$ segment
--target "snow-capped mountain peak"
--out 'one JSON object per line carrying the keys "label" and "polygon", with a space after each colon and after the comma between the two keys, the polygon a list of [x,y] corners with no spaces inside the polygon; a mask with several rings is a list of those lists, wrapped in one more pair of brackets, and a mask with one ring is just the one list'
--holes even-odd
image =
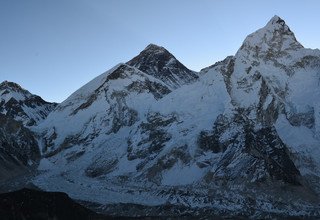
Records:
{"label": "snow-capped mountain peak", "polygon": [[126,63],[129,65],[138,68],[139,70],[160,80],[167,84],[171,89],[175,89],[185,84],[195,81],[199,77],[196,73],[190,70],[181,63],[167,50],[163,47],[153,44],[149,44],[139,55],[135,57],[131,60]]}
{"label": "snow-capped mountain peak", "polygon": [[25,125],[31,126],[36,124],[44,119],[55,107],[57,103],[51,103],[44,101],[41,97],[32,94],[28,91],[22,88],[19,84],[13,82],[5,81],[0,84],[0,113],[8,116],[18,121],[20,121]]}
{"label": "snow-capped mountain peak", "polygon": [[2,100],[3,101],[7,102],[12,98],[16,99],[17,101],[24,100],[31,95],[28,91],[24,89],[19,85],[13,82],[5,81],[0,84],[0,93]]}
{"label": "snow-capped mountain peak", "polygon": [[156,53],[168,53],[170,54],[164,47],[156,45],[157,44],[152,44],[152,43],[148,45],[141,53],[145,53],[149,52]]}
{"label": "snow-capped mountain peak", "polygon": [[274,15],[270,20],[267,25],[271,25],[278,24],[284,25],[285,23],[285,21],[277,15]]}
{"label": "snow-capped mountain peak", "polygon": [[6,81],[4,81],[0,84],[0,88],[16,88],[21,90],[22,89],[20,85],[16,83],[5,80]]}
{"label": "snow-capped mountain peak", "polygon": [[279,32],[276,34],[281,35],[286,35],[286,36],[291,38],[291,40],[297,43],[298,43],[295,37],[293,32],[290,29],[286,23],[283,19],[276,15],[274,17],[270,19],[270,20],[262,30],[263,30],[266,32]]}
{"label": "snow-capped mountain peak", "polygon": [[140,69],[142,71],[146,72],[150,69],[149,65],[151,64],[154,68],[153,72],[161,70],[168,62],[172,61],[176,61],[176,58],[167,50],[163,47],[153,44],[149,44],[145,49],[140,52],[138,56],[135,57],[131,60],[127,62],[128,65],[133,66]]}
{"label": "snow-capped mountain peak", "polygon": [[261,55],[271,57],[269,56],[274,56],[278,57],[286,54],[290,51],[295,51],[304,47],[297,41],[297,40],[294,34],[287,25],[283,19],[278,16],[274,16],[264,27],[247,36],[238,52],[236,56],[243,55],[247,56],[250,54],[257,57]]}

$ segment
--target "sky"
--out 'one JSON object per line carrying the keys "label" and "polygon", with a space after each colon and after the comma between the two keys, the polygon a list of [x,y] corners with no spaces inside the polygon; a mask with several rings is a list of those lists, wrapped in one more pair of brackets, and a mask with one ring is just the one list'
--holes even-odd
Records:
{"label": "sky", "polygon": [[213,64],[229,55],[234,55],[247,35],[262,27],[275,15],[281,16],[295,34],[298,41],[308,48],[320,48],[320,1],[316,0],[213,0],[0,0],[0,82],[6,80],[16,82],[24,88],[48,101],[61,102],[87,82],[121,62],[125,62],[137,55],[149,44],[153,43],[164,47],[168,50],[187,67],[196,71]]}

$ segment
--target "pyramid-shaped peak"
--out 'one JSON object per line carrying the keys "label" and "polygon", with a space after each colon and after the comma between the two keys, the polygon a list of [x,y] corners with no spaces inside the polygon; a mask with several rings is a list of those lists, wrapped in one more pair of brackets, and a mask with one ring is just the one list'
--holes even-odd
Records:
{"label": "pyramid-shaped peak", "polygon": [[161,54],[165,54],[169,56],[173,56],[168,50],[161,46],[159,46],[155,44],[149,44],[142,52],[141,50],[140,56],[143,55],[141,56],[152,55]]}
{"label": "pyramid-shaped peak", "polygon": [[263,29],[266,31],[276,31],[276,30],[283,34],[290,35],[294,35],[283,19],[276,15],[273,17],[272,17]]}
{"label": "pyramid-shaped peak", "polygon": [[285,21],[281,18],[279,16],[275,15],[264,27],[258,30],[247,36],[240,49],[237,54],[239,55],[244,53],[246,54],[250,53],[253,54],[268,52],[272,51],[276,53],[273,54],[277,54],[282,51],[297,50],[303,47],[296,39],[294,34],[287,25]]}
{"label": "pyramid-shaped peak", "polygon": [[163,47],[155,44],[152,44],[152,43],[148,45],[144,50],[167,50]]}
{"label": "pyramid-shaped peak", "polygon": [[287,25],[285,21],[280,17],[276,15],[272,17],[264,27],[253,33],[253,34],[258,33],[262,33],[266,34],[267,32],[271,32],[271,33],[276,31],[280,34],[285,35],[294,35],[290,29]]}
{"label": "pyramid-shaped peak", "polygon": [[285,21],[281,18],[279,16],[275,15],[275,16],[271,18],[267,25],[278,25],[276,24],[284,25],[285,23]]}
{"label": "pyramid-shaped peak", "polygon": [[138,68],[142,66],[149,66],[151,67],[160,63],[161,63],[161,66],[166,64],[171,60],[176,60],[176,58],[167,50],[163,47],[159,46],[155,44],[149,44],[148,46],[135,57],[131,60],[127,62],[128,65],[133,66]]}
{"label": "pyramid-shaped peak", "polygon": [[163,47],[153,44],[149,44],[141,53],[126,63],[127,65],[138,68],[141,71],[156,78],[161,80],[168,85],[171,89],[175,89],[179,87],[184,84],[191,82],[198,78],[197,74],[190,70],[181,63],[167,50]]}

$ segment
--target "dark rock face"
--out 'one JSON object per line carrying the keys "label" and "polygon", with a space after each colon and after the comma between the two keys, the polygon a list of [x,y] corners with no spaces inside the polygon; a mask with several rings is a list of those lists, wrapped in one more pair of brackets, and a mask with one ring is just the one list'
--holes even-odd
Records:
{"label": "dark rock face", "polygon": [[198,142],[199,147],[204,150],[206,151],[210,150],[214,153],[218,153],[222,151],[224,151],[225,150],[221,149],[221,146],[219,142],[219,138],[217,134],[218,133],[206,131],[201,131],[199,135]]}
{"label": "dark rock face", "polygon": [[[199,134],[198,145],[201,150],[206,152],[210,151],[214,153],[222,153],[217,166],[208,175],[208,180],[226,178],[229,180],[238,180],[245,179],[250,182],[265,182],[275,180],[294,185],[300,185],[299,178],[301,177],[299,171],[296,167],[291,159],[286,145],[280,139],[274,127],[263,127],[259,129],[255,129],[253,123],[245,116],[245,112],[240,111],[234,118],[230,119],[223,116],[219,116],[212,131],[204,131]],[[226,140],[222,140],[221,137],[231,134]],[[231,131],[236,128],[236,132]],[[202,164],[210,163],[207,161]],[[237,164],[236,168],[233,164]]]}
{"label": "dark rock face", "polygon": [[134,82],[127,87],[127,88],[129,92],[134,92],[141,93],[144,91],[149,91],[156,99],[160,99],[171,92],[171,90],[159,83],[146,80],[147,81],[143,83],[141,82]]}
{"label": "dark rock face", "polygon": [[174,89],[179,87],[182,85],[195,81],[198,77],[196,73],[192,71],[187,68],[182,64],[169,52],[165,48],[152,44],[148,45],[139,55],[135,57],[131,60],[127,62],[128,65],[133,66],[146,73],[156,78],[161,80],[167,84],[170,88]]}
{"label": "dark rock face", "polygon": [[0,176],[2,180],[7,178],[15,174],[15,173],[37,164],[40,158],[40,154],[38,144],[35,138],[33,133],[28,129],[23,126],[21,122],[18,122],[4,115],[0,114],[0,172]]}
{"label": "dark rock face", "polygon": [[[283,97],[283,95],[279,93],[280,94],[272,94],[271,90],[272,90],[268,85],[265,79],[259,74],[257,74],[259,80],[261,80],[261,87],[259,93],[260,98],[258,106],[256,110],[257,118],[263,125],[268,126],[272,126],[278,118],[279,114],[283,112],[284,107],[283,103],[280,102],[277,97]],[[265,104],[267,100],[267,97],[272,97],[272,100],[269,105],[265,108],[264,107]]]}
{"label": "dark rock face", "polygon": [[6,220],[13,220],[23,219],[27,220],[54,219],[60,220],[65,219],[110,219],[110,218],[100,215],[76,203],[69,198],[67,194],[58,192],[45,192],[28,189],[24,189],[14,192],[0,194],[0,213],[1,219]]}
{"label": "dark rock face", "polygon": [[115,169],[119,161],[115,158],[111,158],[107,160],[103,158],[99,157],[101,158],[98,157],[88,167],[85,171],[86,176],[93,178],[108,174],[109,173]]}
{"label": "dark rock face", "polygon": [[262,161],[265,167],[267,172],[271,178],[295,185],[300,185],[298,178],[299,178],[300,174],[299,170],[296,167],[288,154],[288,150],[287,148],[278,136],[274,128],[272,127],[267,127],[261,129],[257,131],[246,131],[246,142],[245,140],[246,147],[246,151],[250,153],[254,157],[256,161]]}

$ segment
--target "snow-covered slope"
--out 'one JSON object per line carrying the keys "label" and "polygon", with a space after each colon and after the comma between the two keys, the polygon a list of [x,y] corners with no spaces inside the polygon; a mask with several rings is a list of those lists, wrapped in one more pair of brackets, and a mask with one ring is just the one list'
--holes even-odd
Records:
{"label": "snow-covered slope", "polygon": [[12,82],[5,81],[0,84],[0,113],[8,116],[18,121],[24,122],[22,123],[27,126],[32,126],[37,124],[41,121],[46,118],[49,113],[56,107],[56,103],[50,103],[45,101],[40,97],[32,94],[28,91],[24,89],[19,85]]}
{"label": "snow-covered slope", "polygon": [[251,217],[262,218],[273,216],[267,214],[301,216],[319,216],[320,144],[320,103],[319,99],[320,59],[320,50],[305,49],[296,39],[293,33],[281,18],[275,16],[261,29],[249,35],[235,55],[204,69],[198,74],[189,71],[167,51],[163,48],[151,45],[126,64],[120,64],[96,78],[77,91],[55,109],[35,130],[43,136],[42,149],[44,156],[39,167],[41,173],[32,182],[43,189],[65,191],[74,198],[101,203],[134,203],[152,205],[171,204],[212,209],[218,214],[223,211],[237,215],[245,214]]}
{"label": "snow-covered slope", "polygon": [[39,131],[45,131],[43,147],[43,152],[53,154],[57,151],[77,145],[86,146],[98,146],[105,145],[106,140],[111,136],[124,130],[144,118],[149,110],[151,104],[171,91],[164,83],[126,64],[119,64],[110,70],[102,74],[78,90],[56,108],[48,117],[45,121],[36,128]]}

